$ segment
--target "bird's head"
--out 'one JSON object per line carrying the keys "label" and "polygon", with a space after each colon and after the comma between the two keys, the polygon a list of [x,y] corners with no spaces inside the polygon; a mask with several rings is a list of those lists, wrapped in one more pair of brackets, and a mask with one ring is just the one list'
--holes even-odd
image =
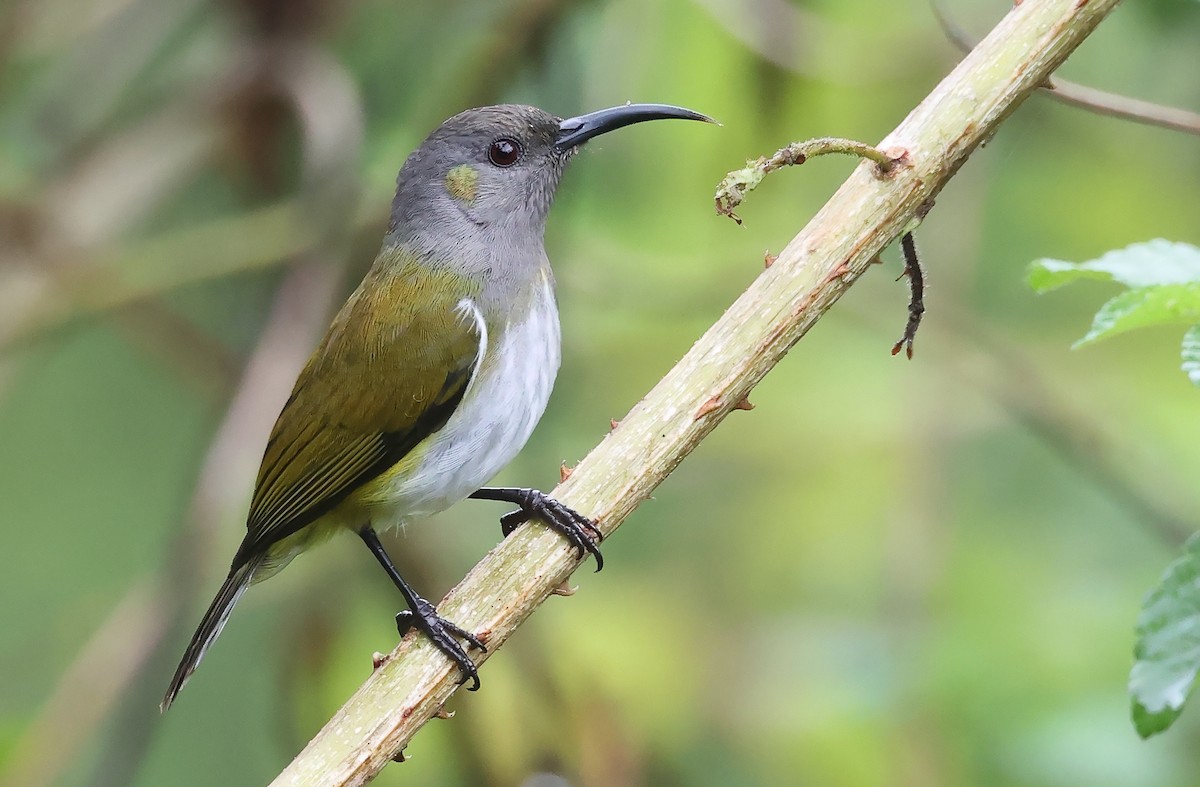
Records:
{"label": "bird's head", "polygon": [[445,121],[409,156],[398,177],[398,187],[392,211],[390,234],[422,229],[433,217],[459,225],[458,230],[470,233],[472,226],[489,232],[501,227],[535,231],[539,237],[565,165],[584,142],[594,137],[631,124],[654,119],[678,118],[714,122],[705,116],[680,107],[652,104],[628,104],[564,119],[527,105],[498,105],[467,110]]}

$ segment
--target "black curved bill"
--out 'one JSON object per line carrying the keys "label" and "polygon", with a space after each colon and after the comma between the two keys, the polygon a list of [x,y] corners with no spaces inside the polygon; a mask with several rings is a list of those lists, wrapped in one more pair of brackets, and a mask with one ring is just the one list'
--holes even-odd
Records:
{"label": "black curved bill", "polygon": [[561,121],[555,145],[559,150],[564,150],[577,146],[594,137],[629,125],[645,121],[663,119],[683,119],[700,121],[717,124],[717,122],[710,117],[682,107],[662,104],[627,104],[596,111]]}

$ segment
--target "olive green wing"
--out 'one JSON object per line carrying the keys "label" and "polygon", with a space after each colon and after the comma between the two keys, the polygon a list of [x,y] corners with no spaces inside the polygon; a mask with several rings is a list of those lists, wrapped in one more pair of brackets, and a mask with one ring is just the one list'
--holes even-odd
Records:
{"label": "olive green wing", "polygon": [[233,561],[235,568],[328,513],[357,489],[393,466],[428,436],[442,428],[462,400],[486,342],[486,327],[470,300],[456,299],[446,294],[462,287],[415,266],[387,273],[372,272],[339,313],[324,340],[307,363],[275,425],[262,462],[248,517],[248,533]]}

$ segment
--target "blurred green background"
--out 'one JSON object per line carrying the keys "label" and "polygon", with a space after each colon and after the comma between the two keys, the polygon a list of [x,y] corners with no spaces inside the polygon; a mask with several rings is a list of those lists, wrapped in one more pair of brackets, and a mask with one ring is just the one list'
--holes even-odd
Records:
{"label": "blurred green background", "polygon": [[[371,652],[393,647],[399,597],[357,541],[338,539],[251,592],[171,713],[156,711],[171,670],[235,550],[264,439],[304,357],[379,248],[396,169],[435,124],[469,105],[516,101],[569,115],[630,100],[681,103],[720,118],[723,128],[648,123],[592,142],[565,178],[546,238],[558,275],[566,357],[548,413],[523,455],[497,480],[550,488],[677,359],[827,198],[852,164],[827,158],[773,176],[742,207],[743,227],[714,215],[711,192],[725,172],[799,137],[882,138],[957,61],[925,2],[741,0],[443,0],[440,4],[328,0],[11,0],[0,5],[0,777],[10,785],[246,785],[267,783],[369,673]],[[1169,734],[1141,743],[1129,725],[1125,686],[1138,603],[1197,521],[1200,395],[1178,370],[1178,332],[1151,329],[1072,354],[1096,307],[1116,289],[1085,285],[1037,298],[1024,285],[1025,264],[1041,255],[1077,260],[1154,236],[1200,243],[1200,146],[1195,138],[1101,117],[1033,97],[950,183],[916,237],[929,273],[928,314],[912,363],[888,355],[907,314],[897,255],[857,286],[754,392],[755,411],[734,413],[605,546],[607,570],[579,572],[577,596],[551,600],[483,670],[483,691],[453,699],[454,720],[430,723],[380,785],[1195,785],[1200,777],[1200,713],[1189,712]],[[1062,69],[1066,78],[1160,102],[1200,108],[1200,2],[1160,0],[1123,5]],[[499,506],[469,501],[388,541],[404,575],[435,600],[497,541]],[[1008,9],[1003,0],[946,1],[947,13],[979,37]]]}

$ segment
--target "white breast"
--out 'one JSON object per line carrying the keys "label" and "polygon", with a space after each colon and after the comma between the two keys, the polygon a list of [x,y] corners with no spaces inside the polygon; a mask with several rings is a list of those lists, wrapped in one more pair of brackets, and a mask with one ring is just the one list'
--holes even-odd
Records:
{"label": "white breast", "polygon": [[466,320],[474,320],[481,336],[481,356],[464,398],[445,426],[433,437],[418,468],[395,488],[396,512],[400,518],[428,515],[443,510],[484,485],[515,457],[525,444],[545,410],[560,363],[560,326],[550,278],[546,276],[524,319],[512,318],[505,330],[489,333],[477,306],[467,298],[458,305]]}

